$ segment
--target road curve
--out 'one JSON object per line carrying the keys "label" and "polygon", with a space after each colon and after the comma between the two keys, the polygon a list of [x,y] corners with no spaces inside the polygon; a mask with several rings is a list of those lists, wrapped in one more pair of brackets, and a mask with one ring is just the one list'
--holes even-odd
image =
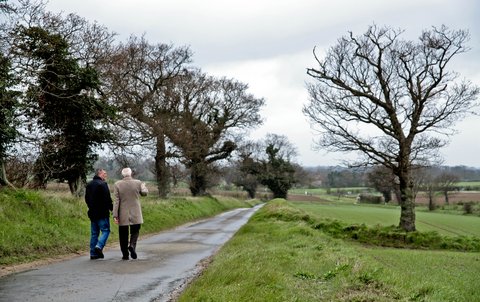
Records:
{"label": "road curve", "polygon": [[28,271],[12,274],[0,278],[0,301],[33,301],[37,302],[48,301],[103,301],[169,301],[173,292],[195,276],[199,269],[198,265],[203,260],[214,254],[223,244],[229,240],[240,227],[246,223],[251,216],[261,205],[251,208],[242,208],[223,213],[214,217],[181,226],[144,239],[140,238],[137,247],[138,260],[121,260],[121,254],[119,249],[105,250],[105,259],[97,260],[90,260],[88,255],[81,256],[65,261],[45,266]]}

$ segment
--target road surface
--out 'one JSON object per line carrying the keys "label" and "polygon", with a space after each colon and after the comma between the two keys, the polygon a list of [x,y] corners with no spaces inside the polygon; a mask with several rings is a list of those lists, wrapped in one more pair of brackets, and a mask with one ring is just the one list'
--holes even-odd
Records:
{"label": "road surface", "polygon": [[242,208],[223,213],[215,217],[184,225],[179,227],[144,239],[140,238],[137,247],[138,260],[121,260],[122,255],[119,248],[104,250],[105,259],[90,260],[88,255],[81,256],[68,260],[22,272],[8,275],[0,278],[0,301],[39,301],[80,301],[170,301],[176,292],[197,274],[201,268],[201,263],[214,254],[223,244],[229,240],[240,227],[246,223],[251,216],[261,205],[251,208]]}

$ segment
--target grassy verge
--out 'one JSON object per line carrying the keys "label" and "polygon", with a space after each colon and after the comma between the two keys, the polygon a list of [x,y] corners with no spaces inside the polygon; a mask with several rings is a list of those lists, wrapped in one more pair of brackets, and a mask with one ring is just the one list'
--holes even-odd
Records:
{"label": "grassy verge", "polygon": [[397,249],[376,247],[334,237],[313,227],[315,218],[309,213],[281,200],[276,200],[269,203],[253,216],[250,222],[246,225],[222,248],[206,271],[180,297],[179,301],[480,301],[480,291],[477,285],[477,275],[480,270],[480,253],[449,251]]}
{"label": "grassy verge", "polygon": [[[84,199],[74,198],[66,194],[24,190],[13,191],[7,190],[0,190],[0,265],[13,265],[50,257],[56,257],[72,253],[87,252],[90,238],[90,222],[86,214],[87,210]],[[180,198],[161,200],[153,196],[142,198],[142,206],[144,217],[141,234],[154,233],[190,221],[214,215],[232,208],[252,206],[246,202],[231,198],[214,198],[210,197],[196,198]],[[112,232],[108,242],[118,242],[118,232],[112,221]]]}

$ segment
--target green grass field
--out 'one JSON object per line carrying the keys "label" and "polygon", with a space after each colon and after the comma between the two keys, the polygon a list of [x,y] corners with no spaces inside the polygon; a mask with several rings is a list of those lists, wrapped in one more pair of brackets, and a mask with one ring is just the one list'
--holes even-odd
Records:
{"label": "green grass field", "polygon": [[[392,225],[398,225],[400,216],[400,209],[398,206],[382,205],[378,206],[374,205],[360,205],[340,203],[334,204],[294,202],[295,206],[319,217],[341,220],[347,223],[363,223],[370,226],[379,225],[387,226]],[[420,211],[416,210],[416,224],[417,230],[422,232],[435,231],[441,234],[450,236],[463,235],[480,237],[480,217],[472,216],[458,215]]]}
{"label": "green grass field", "polygon": [[[398,223],[399,210],[395,207],[387,207],[344,205],[326,205],[319,203],[286,202],[281,200],[273,200],[263,208],[222,248],[206,271],[180,296],[180,301],[368,301],[450,301],[471,302],[480,301],[480,291],[477,278],[480,268],[480,253],[442,250],[387,248],[334,238],[320,230],[312,228],[311,220],[330,218],[338,219],[342,222],[391,225]],[[418,213],[420,218],[428,222],[425,226],[450,235],[454,232],[477,233],[479,217],[426,213]],[[450,217],[453,224],[442,223]],[[440,223],[442,227],[432,227],[436,223]]]}
{"label": "green grass field", "polygon": [[474,187],[480,187],[480,181],[471,181],[467,182],[461,182],[455,183],[455,186],[462,187],[469,187],[467,186]]}

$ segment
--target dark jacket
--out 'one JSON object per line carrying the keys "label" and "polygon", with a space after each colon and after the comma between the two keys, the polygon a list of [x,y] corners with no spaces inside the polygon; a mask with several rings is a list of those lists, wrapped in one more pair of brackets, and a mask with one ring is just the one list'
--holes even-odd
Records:
{"label": "dark jacket", "polygon": [[87,204],[88,208],[88,216],[92,221],[97,220],[103,218],[107,218],[111,215],[109,212],[113,210],[113,201],[112,201],[108,184],[99,177],[95,175],[92,181],[87,184],[86,189],[85,200]]}

